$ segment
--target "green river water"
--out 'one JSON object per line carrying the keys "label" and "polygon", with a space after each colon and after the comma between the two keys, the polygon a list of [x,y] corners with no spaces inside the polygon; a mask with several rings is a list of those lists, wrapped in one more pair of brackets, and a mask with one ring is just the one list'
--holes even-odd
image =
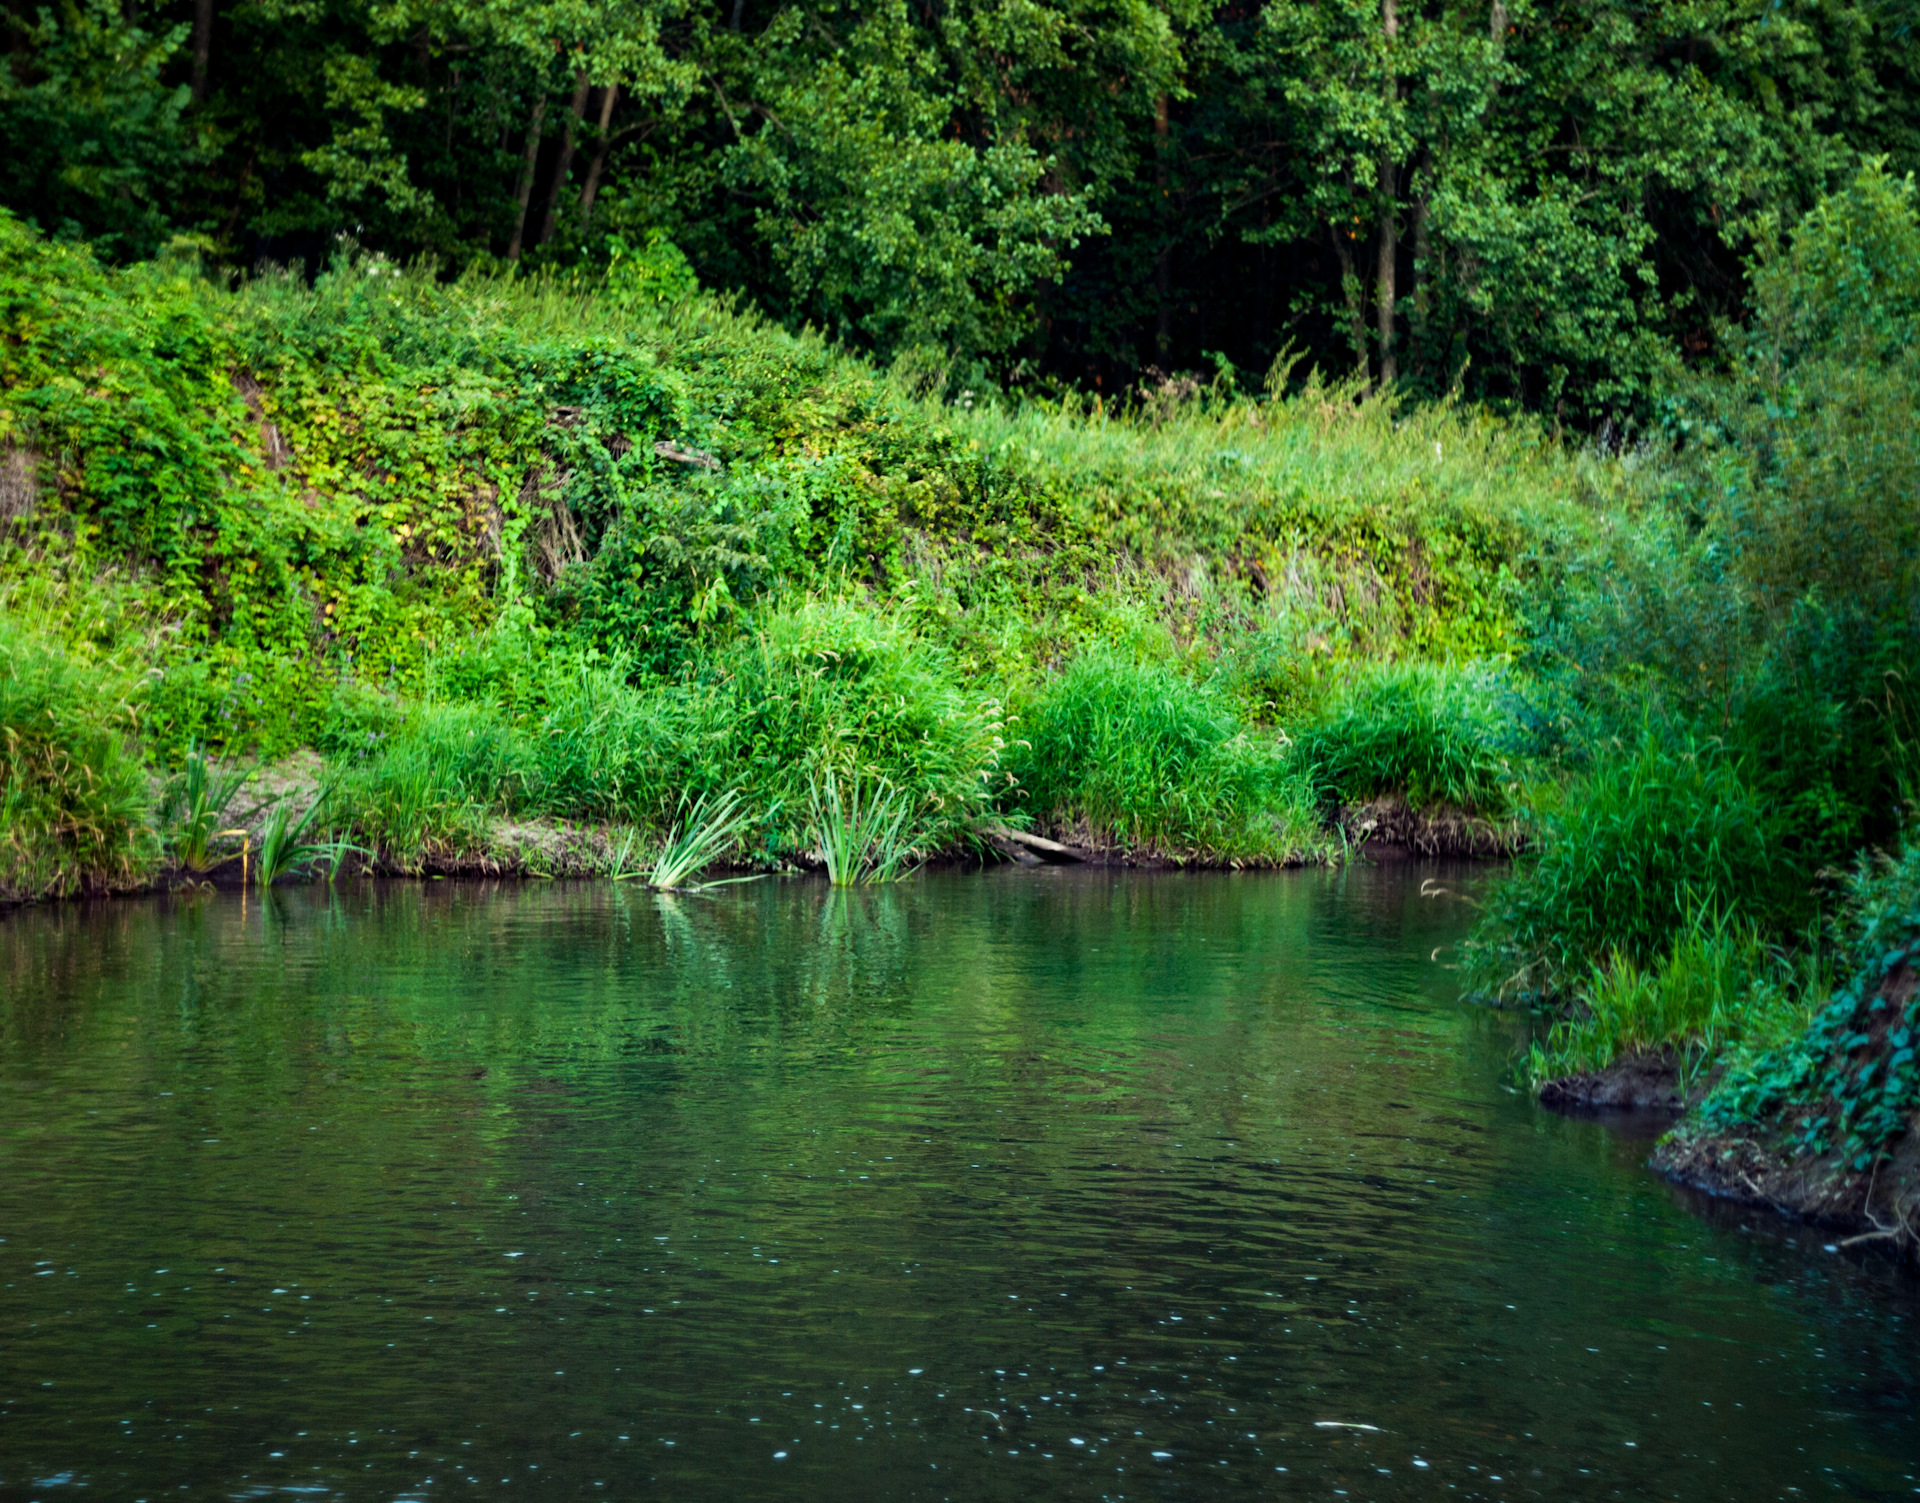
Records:
{"label": "green river water", "polygon": [[1150,875],[1063,869],[924,874],[894,889],[832,893],[819,881],[768,881],[680,899],[597,884],[402,884],[51,907],[0,916],[0,1498],[600,1498],[720,1499],[1890,1499],[1920,1492],[1913,1283],[1879,1263],[1823,1253],[1818,1231],[1694,1206],[1643,1168],[1645,1139],[1539,1111],[1508,1077],[1524,1019],[1460,1004],[1445,949],[1472,921],[1463,873],[1405,866],[1287,874]]}

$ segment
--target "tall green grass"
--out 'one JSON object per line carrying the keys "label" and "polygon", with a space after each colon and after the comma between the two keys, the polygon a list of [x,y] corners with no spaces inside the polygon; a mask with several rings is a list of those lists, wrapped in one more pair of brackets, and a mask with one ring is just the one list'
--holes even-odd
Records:
{"label": "tall green grass", "polygon": [[1024,707],[1006,762],[1012,783],[1002,805],[1058,830],[1084,824],[1095,837],[1176,857],[1274,861],[1312,857],[1325,848],[1308,784],[1292,770],[1280,741],[1241,724],[1231,700],[1218,689],[1194,683],[1169,666],[1137,661],[1098,645],[1083,652]]}
{"label": "tall green grass", "polygon": [[520,750],[518,739],[496,713],[481,706],[420,706],[352,760],[345,759],[333,769],[329,810],[382,865],[415,874],[434,861],[478,853],[486,847],[491,815],[507,801]]}
{"label": "tall green grass", "polygon": [[139,881],[156,856],[145,774],[129,743],[133,726],[126,686],[110,667],[77,663],[68,652],[29,633],[10,618],[0,614],[0,899],[35,898],[130,886]]}
{"label": "tall green grass", "polygon": [[1716,745],[1646,727],[1637,743],[1609,756],[1548,801],[1540,820],[1540,853],[1522,861],[1489,898],[1488,914],[1467,948],[1470,982],[1495,999],[1542,1001],[1563,997],[1612,956],[1645,967],[1702,911],[1773,921],[1794,899],[1791,874],[1773,864],[1765,808],[1735,762]]}
{"label": "tall green grass", "polygon": [[1701,909],[1673,936],[1665,950],[1643,963],[1618,953],[1592,967],[1577,993],[1578,1011],[1554,1022],[1546,1038],[1531,1045],[1526,1072],[1535,1091],[1554,1078],[1603,1070],[1620,1057],[1637,1053],[1665,1054],[1675,1062],[1685,1091],[1730,1044],[1772,1041],[1803,1026],[1808,1016],[1807,996],[1816,994],[1824,974],[1817,949],[1794,956],[1767,944],[1757,923]]}
{"label": "tall green grass", "polygon": [[1369,663],[1348,664],[1340,682],[1312,718],[1294,732],[1296,756],[1310,772],[1317,792],[1328,801],[1357,802],[1385,795],[1403,795],[1417,808],[1444,804],[1475,815],[1500,816],[1511,811],[1523,772],[1515,753],[1516,732],[1510,718],[1501,712],[1502,678],[1494,668],[1411,661]]}
{"label": "tall green grass", "polygon": [[1002,749],[1003,714],[997,698],[965,683],[946,649],[899,616],[853,600],[815,598],[777,605],[731,642],[708,657],[682,692],[687,707],[689,752],[695,775],[719,775],[752,790],[789,842],[806,826],[813,785],[829,774],[848,783],[886,779],[914,810],[924,838],[937,846],[958,839],[987,812]]}

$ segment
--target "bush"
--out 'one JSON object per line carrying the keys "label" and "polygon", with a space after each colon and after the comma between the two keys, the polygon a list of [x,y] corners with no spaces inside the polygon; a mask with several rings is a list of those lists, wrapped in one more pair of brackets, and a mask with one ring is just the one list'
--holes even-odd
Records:
{"label": "bush", "polygon": [[780,831],[776,842],[790,848],[804,839],[813,783],[831,773],[847,785],[884,778],[908,805],[923,844],[955,840],[988,810],[1002,746],[999,702],[965,690],[946,651],[898,618],[854,602],[807,599],[769,609],[752,634],[743,634],[707,658],[695,679],[675,691],[682,701],[685,776],[695,788],[743,787]]}
{"label": "bush", "polygon": [[1734,1059],[1701,1110],[1708,1129],[1738,1133],[1768,1123],[1782,1132],[1790,1149],[1817,1154],[1836,1152],[1853,1172],[1867,1171],[1909,1130],[1920,1101],[1920,995],[1915,995],[1911,973],[1920,969],[1920,844],[1908,841],[1898,860],[1863,861],[1857,866],[1833,925],[1834,969],[1850,978],[1813,1016],[1798,1036]]}
{"label": "bush", "polygon": [[1170,667],[1134,662],[1103,647],[1087,649],[1031,703],[1019,724],[1019,735],[1007,758],[1012,784],[1002,803],[1060,828],[1084,820],[1096,833],[1177,856],[1206,854],[1230,859],[1286,859],[1317,850],[1322,843],[1307,784],[1292,772],[1279,743],[1246,731],[1219,690],[1190,682]]}
{"label": "bush", "polygon": [[491,709],[469,706],[421,706],[411,711],[358,760],[338,771],[328,811],[352,829],[359,842],[388,864],[403,871],[418,872],[431,860],[470,852],[485,842],[488,810],[504,805],[512,794],[524,756],[518,736]]}
{"label": "bush", "polygon": [[1502,999],[1556,997],[1610,956],[1648,966],[1699,911],[1775,919],[1788,898],[1781,872],[1771,866],[1767,822],[1761,803],[1732,760],[1715,744],[1663,735],[1649,725],[1634,750],[1604,761],[1569,788],[1541,822],[1539,856],[1524,862],[1495,890],[1488,914],[1469,944],[1471,978],[1480,990]]}
{"label": "bush", "polygon": [[146,779],[127,742],[132,723],[127,701],[110,672],[76,665],[67,653],[28,634],[0,616],[0,897],[16,899],[66,895],[84,889],[109,889],[133,885],[158,852],[149,824]]}
{"label": "bush", "polygon": [[1309,770],[1317,793],[1323,800],[1356,802],[1388,794],[1404,795],[1416,808],[1446,804],[1470,813],[1497,816],[1510,811],[1518,772],[1510,748],[1516,734],[1512,723],[1498,708],[1501,681],[1491,669],[1413,662],[1374,665],[1358,664],[1313,720],[1296,734],[1296,755]]}
{"label": "bush", "polygon": [[1665,951],[1645,966],[1618,954],[1607,964],[1594,966],[1580,994],[1584,1015],[1555,1022],[1545,1042],[1532,1045],[1527,1072],[1535,1090],[1556,1077],[1602,1070],[1620,1056],[1636,1052],[1667,1052],[1677,1057],[1684,1085],[1725,1045],[1741,1036],[1772,1007],[1794,1007],[1794,975],[1787,961],[1764,943],[1756,925],[1698,910]]}

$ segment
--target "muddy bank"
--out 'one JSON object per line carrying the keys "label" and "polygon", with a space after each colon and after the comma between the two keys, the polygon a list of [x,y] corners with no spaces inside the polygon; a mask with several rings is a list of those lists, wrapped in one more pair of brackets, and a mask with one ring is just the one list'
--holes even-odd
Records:
{"label": "muddy bank", "polygon": [[1390,795],[1340,809],[1335,824],[1352,846],[1363,849],[1369,856],[1393,856],[1491,859],[1513,856],[1526,846],[1524,834],[1518,820],[1492,820],[1445,804],[1417,808],[1400,795]]}
{"label": "muddy bank", "polygon": [[1715,1134],[1682,1125],[1656,1145],[1650,1166],[1674,1183],[1719,1199],[1769,1210],[1828,1230],[1836,1247],[1872,1247],[1910,1260],[1920,1256],[1920,1142],[1910,1131],[1887,1159],[1870,1172],[1857,1172],[1833,1156],[1795,1155],[1762,1137]]}
{"label": "muddy bank", "polygon": [[1655,1051],[1638,1051],[1619,1057],[1603,1070],[1575,1074],[1548,1081],[1538,1092],[1541,1104],[1560,1112],[1574,1114],[1623,1112],[1638,1113],[1668,1113],[1675,1117],[1704,1096],[1707,1080],[1683,1081],[1682,1063],[1678,1052],[1664,1049]]}

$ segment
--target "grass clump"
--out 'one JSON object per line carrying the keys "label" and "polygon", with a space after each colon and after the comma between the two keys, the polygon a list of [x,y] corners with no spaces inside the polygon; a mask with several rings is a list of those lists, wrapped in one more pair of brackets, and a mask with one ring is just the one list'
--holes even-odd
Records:
{"label": "grass clump", "polygon": [[124,687],[109,667],[77,663],[69,653],[26,632],[10,619],[0,615],[0,898],[27,899],[125,887],[137,883],[156,857],[145,774],[129,743],[134,718]]}
{"label": "grass clump", "polygon": [[830,768],[821,783],[811,787],[812,833],[831,885],[838,887],[892,882],[909,873],[914,851],[913,807],[906,796],[883,779],[868,785],[856,776],[845,796]]}
{"label": "grass clump", "polygon": [[1084,826],[1094,839],[1148,848],[1164,855],[1275,862],[1313,855],[1325,847],[1308,785],[1292,768],[1280,741],[1242,725],[1230,700],[1216,689],[1192,682],[1167,665],[1141,662],[1101,645],[1086,649],[1036,695],[1021,716],[1018,740],[1006,756],[1013,789],[1002,797],[1008,808],[1058,830]]}
{"label": "grass clump", "polygon": [[518,744],[513,732],[493,710],[474,706],[417,706],[402,723],[354,759],[336,767],[329,805],[335,816],[380,863],[400,872],[419,873],[433,862],[477,853],[486,847],[490,813],[502,806],[515,772]]}
{"label": "grass clump", "polygon": [[1767,944],[1757,923],[1700,909],[1672,939],[1666,949],[1645,964],[1618,953],[1591,968],[1579,992],[1577,1013],[1554,1022],[1546,1038],[1531,1045],[1525,1073],[1536,1091],[1555,1078],[1601,1071],[1617,1059],[1634,1054],[1663,1054],[1677,1066],[1683,1092],[1728,1045],[1753,1038],[1777,1036],[1782,1028],[1804,1023],[1805,964],[1818,968],[1818,955],[1806,956],[1799,966],[1784,952]]}
{"label": "grass clump", "polygon": [[1502,682],[1493,668],[1413,661],[1376,664],[1358,663],[1295,737],[1297,758],[1309,769],[1317,793],[1325,801],[1355,803],[1387,795],[1401,795],[1418,808],[1446,806],[1471,814],[1500,817],[1512,809],[1520,772],[1513,751],[1515,728],[1499,707]]}
{"label": "grass clump", "polygon": [[373,856],[367,848],[355,845],[333,827],[333,789],[323,787],[310,799],[302,812],[294,813],[287,796],[275,800],[262,821],[254,870],[257,885],[263,889],[288,876],[324,863],[329,883],[335,879],[347,855]]}
{"label": "grass clump", "polygon": [[1781,873],[1771,867],[1767,817],[1760,800],[1729,756],[1713,744],[1664,736],[1649,726],[1626,753],[1603,761],[1565,790],[1543,814],[1540,855],[1523,862],[1495,891],[1488,915],[1469,946],[1469,977],[1482,993],[1501,1000],[1544,1001],[1567,995],[1599,966],[1617,960],[1648,966],[1700,912],[1774,917],[1786,895]]}

